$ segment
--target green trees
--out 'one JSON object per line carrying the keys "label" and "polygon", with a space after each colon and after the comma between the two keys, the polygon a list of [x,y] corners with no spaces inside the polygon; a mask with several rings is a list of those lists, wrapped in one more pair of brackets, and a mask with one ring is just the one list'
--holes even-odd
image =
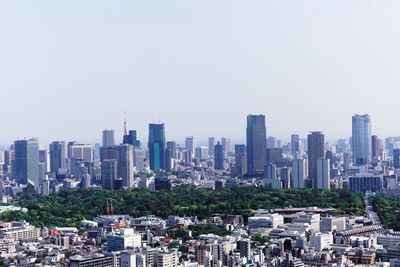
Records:
{"label": "green trees", "polygon": [[335,208],[337,214],[354,214],[361,215],[364,211],[363,195],[342,190],[315,190],[311,189],[297,190],[287,190],[273,191],[263,188],[250,187],[246,188],[226,189],[216,191],[205,189],[197,189],[191,186],[179,186],[171,192],[165,191],[155,191],[134,189],[130,190],[109,191],[100,189],[74,190],[65,191],[55,194],[33,198],[25,194],[20,195],[19,205],[28,208],[28,213],[24,214],[20,212],[10,212],[2,214],[5,220],[11,220],[24,219],[38,226],[75,226],[83,219],[90,219],[101,214],[105,214],[107,199],[111,197],[116,214],[128,214],[135,217],[152,214],[166,218],[168,215],[191,216],[197,216],[202,219],[215,214],[225,215],[230,214],[242,215],[246,218],[252,215],[252,210],[261,208],[266,209],[290,207],[301,207],[316,206],[324,208],[329,207]]}
{"label": "green trees", "polygon": [[372,200],[372,204],[379,217],[381,221],[385,226],[385,227],[394,229],[396,231],[400,231],[400,198],[393,199],[389,198],[381,197],[374,197]]}

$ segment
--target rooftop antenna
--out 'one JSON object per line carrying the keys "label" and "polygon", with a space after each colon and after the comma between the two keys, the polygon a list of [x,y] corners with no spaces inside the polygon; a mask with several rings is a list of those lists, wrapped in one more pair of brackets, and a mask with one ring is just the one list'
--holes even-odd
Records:
{"label": "rooftop antenna", "polygon": [[127,135],[127,128],[126,113],[126,109],[124,112],[124,134]]}

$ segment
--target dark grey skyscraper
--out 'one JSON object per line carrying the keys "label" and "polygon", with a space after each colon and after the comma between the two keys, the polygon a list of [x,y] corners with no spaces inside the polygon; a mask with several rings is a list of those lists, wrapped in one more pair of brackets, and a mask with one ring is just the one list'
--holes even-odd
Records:
{"label": "dark grey skyscraper", "polygon": [[223,146],[219,141],[214,147],[214,163],[215,161],[214,168],[217,170],[224,170],[224,151]]}
{"label": "dark grey skyscraper", "polygon": [[122,186],[125,187],[130,188],[134,187],[134,153],[133,146],[129,144],[123,144],[118,146],[118,178],[122,178]]}
{"label": "dark grey skyscraper", "polygon": [[101,170],[101,174],[103,186],[103,189],[110,190],[116,189],[115,188],[115,181],[118,177],[118,167],[117,160],[111,159],[107,159],[102,161]]}
{"label": "dark grey skyscraper", "polygon": [[317,187],[317,183],[318,159],[322,159],[325,155],[324,150],[324,134],[321,132],[311,132],[308,136],[308,169],[309,177],[312,181],[313,187],[315,188]]}
{"label": "dark grey skyscraper", "polygon": [[247,115],[247,127],[246,131],[247,149],[247,169],[249,175],[255,175],[259,173],[263,173],[266,162],[266,136],[265,115]]}
{"label": "dark grey skyscraper", "polygon": [[14,170],[14,176],[17,182],[21,184],[27,184],[29,179],[36,187],[39,186],[39,145],[37,139],[31,139],[29,140],[18,140],[14,142],[15,157],[14,162],[15,163]]}
{"label": "dark grey skyscraper", "polygon": [[149,125],[149,139],[148,143],[149,147],[150,167],[151,170],[156,170],[165,169],[165,162],[166,160],[165,155],[166,149],[165,132],[165,128],[164,124],[158,124],[152,123],[150,124]]}
{"label": "dark grey skyscraper", "polygon": [[102,137],[102,146],[105,147],[110,147],[115,145],[114,132],[114,130],[103,130]]}
{"label": "dark grey skyscraper", "polygon": [[[123,187],[132,188],[134,185],[134,153],[133,146],[128,144],[122,144],[122,145],[110,147],[103,147],[100,149],[100,153],[102,173],[103,173],[103,168],[108,168],[113,167],[114,162],[109,165],[109,161],[115,161],[117,165],[117,178],[121,178],[122,182],[121,186]],[[111,183],[107,180],[104,184],[108,186]],[[102,177],[103,181],[108,179],[107,176],[104,178]],[[105,170],[106,176],[108,172],[109,174],[109,170]],[[106,162],[105,165],[103,165],[103,162]]]}
{"label": "dark grey skyscraper", "polygon": [[49,145],[50,155],[50,172],[54,174],[58,172],[59,169],[65,169],[66,167],[66,161],[65,157],[66,155],[66,151],[65,142],[54,141]]}

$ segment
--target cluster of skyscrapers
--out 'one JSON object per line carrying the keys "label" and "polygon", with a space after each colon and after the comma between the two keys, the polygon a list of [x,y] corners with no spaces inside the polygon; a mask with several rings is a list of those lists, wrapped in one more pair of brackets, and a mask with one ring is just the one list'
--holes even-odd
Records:
{"label": "cluster of skyscrapers", "polygon": [[[17,140],[4,155],[3,170],[19,184],[31,184],[43,191],[48,191],[50,180],[63,181],[70,177],[78,178],[84,186],[89,186],[93,183],[100,185],[105,189],[131,188],[135,186],[135,172],[168,172],[190,167],[211,170],[233,176],[248,177],[261,177],[265,186],[283,188],[288,187],[301,188],[305,187],[322,188],[330,188],[332,172],[335,163],[338,159],[335,155],[342,151],[343,166],[363,166],[371,164],[382,158],[382,141],[376,136],[371,134],[371,119],[369,115],[353,115],[352,120],[352,136],[349,142],[340,139],[332,150],[321,131],[311,131],[305,139],[296,134],[292,134],[289,143],[283,144],[275,138],[267,135],[266,119],[265,115],[247,115],[246,144],[234,144],[234,151],[231,150],[231,140],[223,136],[218,142],[215,137],[208,138],[208,146],[197,146],[193,136],[185,137],[184,146],[180,146],[174,141],[166,141],[165,125],[161,123],[149,123],[148,147],[142,145],[135,130],[126,131],[126,121],[122,143],[116,144],[114,130],[104,130],[102,136],[102,144],[91,145],[74,142],[53,141],[46,150],[41,148],[37,139]],[[390,147],[394,142],[387,142],[395,167],[400,168],[400,150],[394,146]],[[350,149],[346,149],[346,143],[350,143]]]}

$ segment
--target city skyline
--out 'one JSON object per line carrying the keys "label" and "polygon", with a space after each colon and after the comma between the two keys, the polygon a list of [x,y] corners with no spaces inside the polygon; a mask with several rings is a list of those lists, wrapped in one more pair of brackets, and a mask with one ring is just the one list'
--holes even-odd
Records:
{"label": "city skyline", "polygon": [[[157,122],[150,122],[146,124],[147,130],[140,132],[136,128],[127,126],[127,131],[134,136],[128,137],[130,135],[125,135],[125,124],[118,130],[109,127],[103,129],[98,133],[94,133],[94,137],[89,140],[84,140],[70,137],[65,139],[58,138],[56,137],[50,140],[44,139],[39,136],[27,136],[15,138],[10,141],[10,144],[4,143],[0,143],[0,147],[3,146],[7,147],[16,140],[28,140],[32,138],[38,139],[41,145],[45,144],[49,145],[53,142],[63,141],[61,142],[74,141],[89,144],[98,144],[104,146],[105,134],[111,133],[111,143],[116,145],[126,143],[125,138],[137,138],[136,142],[142,143],[146,146],[148,144],[149,130],[149,125],[154,124],[164,124],[166,141],[173,141],[182,147],[186,147],[187,138],[193,138],[195,141],[195,147],[205,146],[209,146],[209,138],[214,138],[216,142],[226,139],[230,140],[230,149],[233,149],[235,144],[242,144],[246,143],[246,122],[240,133],[244,137],[236,138],[231,138],[232,135],[218,136],[210,134],[208,136],[200,137],[193,135],[185,135],[181,138],[174,138],[169,135],[168,126],[165,122],[159,121]],[[347,125],[351,132],[348,136],[334,137],[330,136],[325,131],[316,129],[308,131],[304,135],[299,133],[298,131],[294,131],[288,136],[280,137],[282,136],[269,135],[270,129],[268,123],[268,116],[264,114],[255,114],[253,113],[245,115],[244,120],[249,116],[256,116],[261,115],[265,117],[266,137],[267,137],[266,141],[268,142],[268,138],[274,138],[275,141],[279,141],[283,144],[291,143],[293,137],[299,138],[299,140],[306,139],[309,134],[313,132],[322,132],[325,136],[325,141],[331,143],[344,139],[348,141],[352,139],[353,118],[356,116],[369,116],[371,126],[373,119],[371,115],[366,113],[364,115],[352,114],[350,123]],[[386,136],[376,135],[375,132],[370,130],[372,134],[370,137],[375,136],[381,139],[400,136],[400,134]]]}
{"label": "city skyline", "polygon": [[0,87],[2,91],[2,109],[9,111],[1,120],[8,130],[3,132],[0,143],[7,144],[17,139],[35,135],[46,142],[58,139],[74,139],[90,142],[101,140],[97,133],[108,128],[115,129],[117,137],[121,135],[124,109],[126,110],[129,128],[137,129],[140,140],[146,140],[148,122],[161,120],[166,124],[169,138],[179,140],[191,135],[204,140],[209,136],[229,136],[233,140],[244,139],[245,115],[250,114],[266,114],[269,135],[289,138],[293,132],[304,136],[310,131],[319,130],[325,132],[329,140],[352,135],[347,119],[354,113],[370,113],[374,121],[373,132],[379,136],[400,135],[400,127],[388,119],[388,114],[396,114],[400,63],[398,29],[400,2],[387,0],[384,4],[372,1],[335,1],[328,3],[317,1],[261,1],[243,4],[239,1],[205,1],[199,3],[174,1],[167,3],[159,1],[158,8],[148,2],[122,1],[110,8],[106,1],[62,2],[43,1],[32,3],[4,2],[0,4],[0,26],[3,36],[0,46]]}

